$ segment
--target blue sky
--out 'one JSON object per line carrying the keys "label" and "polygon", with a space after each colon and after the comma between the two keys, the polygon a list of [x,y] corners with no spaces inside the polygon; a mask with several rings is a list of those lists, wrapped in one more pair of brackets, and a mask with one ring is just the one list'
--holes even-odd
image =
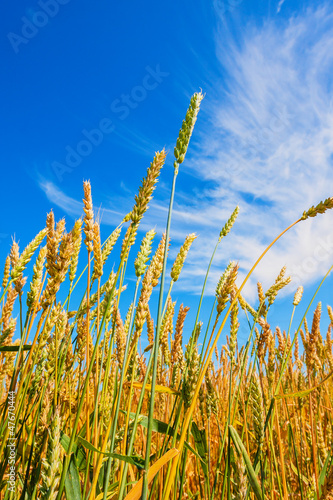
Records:
{"label": "blue sky", "polygon": [[[3,263],[14,233],[22,249],[44,225],[46,213],[53,207],[57,218],[66,216],[69,229],[73,220],[82,214],[82,180],[91,179],[95,207],[102,213],[102,235],[105,239],[126,212],[131,209],[136,191],[155,152],[165,146],[169,154],[155,197],[141,232],[155,226],[159,236],[164,229],[172,175],[172,152],[191,94],[200,89],[206,94],[187,158],[180,169],[172,228],[170,256],[174,258],[187,233],[198,233],[182,277],[177,284],[176,295],[194,307],[210,255],[221,227],[236,205],[240,205],[240,215],[233,232],[222,244],[213,266],[209,286],[210,294],[223,269],[231,258],[240,261],[240,279],[270,241],[314,203],[333,195],[333,3],[326,2],[218,0],[189,2],[94,2],[86,0],[12,1],[6,0],[0,20],[2,55],[1,96],[2,124],[0,157],[2,163],[0,254]],[[333,261],[333,213],[327,213],[292,230],[265,258],[246,290],[246,296],[254,301],[256,279],[269,287],[284,264],[294,279],[290,294],[301,284],[305,285],[307,301]],[[332,280],[331,276],[319,294],[324,306],[332,301]],[[290,296],[281,299],[281,311],[290,302]],[[283,321],[284,315],[274,311],[274,319]]]}

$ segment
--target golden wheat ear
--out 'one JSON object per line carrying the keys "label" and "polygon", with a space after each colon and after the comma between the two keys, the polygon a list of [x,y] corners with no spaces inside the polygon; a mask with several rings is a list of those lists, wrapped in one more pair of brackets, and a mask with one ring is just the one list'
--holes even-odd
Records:
{"label": "golden wheat ear", "polygon": [[313,206],[308,210],[303,212],[303,214],[301,218],[301,220],[305,220],[310,217],[314,217],[318,215],[318,214],[322,214],[326,212],[328,210],[333,208],[333,197],[330,197],[325,200],[320,202],[317,206]]}

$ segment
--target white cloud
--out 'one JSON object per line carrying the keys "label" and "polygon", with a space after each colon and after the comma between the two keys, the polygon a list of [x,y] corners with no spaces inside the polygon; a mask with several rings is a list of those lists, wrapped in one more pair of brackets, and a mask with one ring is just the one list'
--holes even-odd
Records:
{"label": "white cloud", "polygon": [[[237,204],[241,210],[233,231],[223,242],[216,255],[208,287],[213,294],[217,280],[230,259],[240,262],[240,277],[244,277],[265,247],[284,229],[312,205],[333,194],[333,15],[328,7],[322,6],[315,9],[304,10],[289,19],[267,19],[258,27],[251,23],[242,30],[237,30],[237,41],[228,30],[224,18],[223,28],[216,36],[216,48],[219,65],[217,73],[224,77],[214,81],[214,89],[207,86],[207,94],[199,119],[204,115],[205,134],[198,139],[197,128],[194,138],[199,144],[196,159],[184,163],[181,174],[185,177],[186,171],[197,178],[201,187],[192,193],[178,187],[172,221],[170,261],[174,258],[187,233],[196,232],[199,236],[193,244],[183,275],[176,286],[189,292],[200,293],[204,274],[221,228]],[[254,299],[257,279],[266,287],[270,286],[284,264],[295,279],[293,291],[300,282],[305,285],[324,275],[333,261],[333,211],[315,219],[302,222],[283,237],[268,253],[256,271],[245,296]],[[165,227],[168,205],[167,192],[162,186],[162,196],[157,189],[157,199],[153,201],[140,229],[145,231],[154,226],[160,235]],[[41,185],[49,199],[74,216],[82,215],[82,203],[67,196],[51,183],[43,181]],[[131,206],[127,194],[117,198],[114,205],[121,213],[107,207],[102,211],[102,223],[116,225]]]}
{"label": "white cloud", "polygon": [[[249,24],[243,32],[237,31],[237,40],[226,29],[225,18],[216,39],[217,55],[225,78],[218,90],[213,104],[206,104],[206,112],[210,115],[211,123],[202,142],[202,150],[192,168],[194,173],[205,181],[214,182],[215,187],[209,191],[209,201],[200,200],[200,212],[204,218],[211,212],[215,220],[222,216],[220,207],[227,203],[229,209],[239,203],[242,209],[231,245],[226,241],[226,249],[233,259],[239,260],[243,271],[248,270],[267,244],[314,203],[333,195],[333,14],[327,6],[303,11],[284,21],[268,19],[259,27]],[[333,212],[309,221],[303,222],[291,230],[267,255],[254,276],[269,286],[284,264],[294,276],[296,286],[301,282],[307,284],[324,275],[333,262],[333,237],[331,238],[333,223]],[[254,279],[247,294],[253,297],[255,289]]]}
{"label": "white cloud", "polygon": [[282,7],[285,2],[285,0],[280,0],[277,7],[277,13],[278,13],[280,12]]}
{"label": "white cloud", "polygon": [[[39,184],[40,188],[43,190],[49,201],[59,207],[67,214],[75,218],[80,218],[83,213],[83,202],[75,199],[67,195],[53,183],[44,179],[40,179]],[[118,225],[122,218],[125,214],[111,209],[103,208],[99,215],[104,224],[113,225]],[[96,206],[95,211],[96,213]]]}

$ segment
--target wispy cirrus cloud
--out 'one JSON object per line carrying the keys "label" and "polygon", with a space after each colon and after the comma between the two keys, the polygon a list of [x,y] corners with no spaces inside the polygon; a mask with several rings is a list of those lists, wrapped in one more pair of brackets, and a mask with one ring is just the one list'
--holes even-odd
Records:
{"label": "wispy cirrus cloud", "polygon": [[[83,204],[81,200],[78,200],[68,195],[56,185],[52,182],[44,179],[40,179],[39,184],[40,187],[44,192],[49,201],[63,210],[67,214],[74,218],[78,218],[82,216],[83,212]],[[103,219],[103,223],[110,225],[118,225],[122,217],[125,215],[118,211],[113,210],[109,208],[103,208],[99,216]]]}
{"label": "wispy cirrus cloud", "polygon": [[[244,277],[264,248],[286,227],[312,205],[333,194],[333,11],[324,3],[319,7],[306,9],[288,18],[279,16],[267,19],[259,25],[250,22],[242,32],[242,36],[235,39],[222,18],[221,30],[216,33],[217,74],[222,76],[214,81],[214,89],[207,83],[207,94],[201,114],[205,112],[205,130],[199,139],[196,128],[197,155],[182,166],[182,176],[189,174],[197,178],[200,188],[189,194],[185,184],[180,183],[176,198],[172,223],[172,245],[170,255],[172,261],[187,232],[195,232],[200,235],[193,244],[183,275],[177,286],[193,293],[200,293],[204,270],[208,262],[222,225],[238,203],[241,209],[235,229],[225,240],[215,259],[208,288],[212,294],[217,281],[230,257],[240,262],[240,278]],[[298,284],[309,284],[324,274],[333,261],[332,212],[316,219],[302,222],[274,246],[258,268],[247,290],[246,296],[253,299],[255,292],[255,282],[260,279],[266,287],[271,285],[282,266],[287,265],[288,272],[294,277],[294,290]],[[168,204],[168,192],[162,187],[162,191],[152,203],[141,229],[145,231],[154,226],[159,234],[164,231]],[[81,201],[74,201],[50,182],[40,184],[49,198],[74,217],[82,214]],[[132,207],[128,205],[129,194],[127,190],[111,207],[106,206],[102,212],[102,223],[116,225],[124,214]]]}
{"label": "wispy cirrus cloud", "polygon": [[[218,89],[217,96],[207,112],[211,118],[211,124],[201,142],[202,148],[198,162],[193,165],[193,171],[200,179],[214,183],[214,187],[207,191],[207,204],[201,199],[202,214],[211,206],[216,216],[221,212],[220,205],[227,203],[230,207],[238,202],[242,209],[232,247],[232,255],[239,260],[243,271],[248,270],[262,249],[281,231],[300,216],[304,210],[333,194],[333,11],[327,4],[314,8],[309,8],[285,20],[269,18],[259,26],[249,23],[240,38],[235,39],[226,28],[225,19],[216,37],[217,55],[224,78]],[[295,285],[310,283],[325,273],[333,261],[333,241],[328,237],[332,230],[332,212],[313,220],[304,222],[288,234],[273,248],[255,273],[255,278],[270,284],[282,266],[287,265],[288,270],[294,277]],[[254,295],[254,280],[247,293]]]}
{"label": "wispy cirrus cloud", "polygon": [[278,3],[277,9],[277,13],[278,13],[280,12],[282,7],[285,2],[285,0],[280,0]]}

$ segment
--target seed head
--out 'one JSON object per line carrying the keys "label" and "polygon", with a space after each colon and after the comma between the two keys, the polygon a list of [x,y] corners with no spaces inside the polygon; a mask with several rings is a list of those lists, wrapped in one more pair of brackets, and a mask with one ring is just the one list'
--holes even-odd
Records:
{"label": "seed head", "polygon": [[5,262],[4,272],[2,284],[3,289],[5,289],[8,283],[10,274],[10,256],[8,255]]}
{"label": "seed head", "polygon": [[191,246],[196,237],[195,233],[192,233],[187,236],[184,243],[180,249],[175,261],[172,267],[171,272],[171,278],[175,283],[178,279],[188,253]]}
{"label": "seed head", "polygon": [[96,221],[93,226],[93,232],[94,238],[93,236],[94,258],[94,265],[93,276],[99,278],[103,275],[103,268],[102,255],[101,248],[100,231],[100,227],[98,222]]}
{"label": "seed head", "polygon": [[165,365],[170,366],[170,354],[169,343],[168,338],[169,340],[169,333],[172,337],[173,325],[173,318],[175,305],[176,303],[172,301],[169,296],[168,302],[167,309],[163,319],[160,331],[160,345],[161,351],[164,356]]}
{"label": "seed head", "polygon": [[222,229],[219,236],[219,241],[221,241],[223,237],[225,237],[230,231],[238,215],[239,211],[239,207],[237,205],[236,207],[228,220]]}
{"label": "seed head", "polygon": [[[43,240],[47,233],[47,229],[42,229],[32,241],[24,250],[19,258],[13,266],[14,258],[12,262],[12,268],[11,277],[14,281],[20,276],[30,261],[34,253]],[[18,246],[17,249],[18,251]]]}
{"label": "seed head", "polygon": [[70,266],[69,273],[69,278],[72,283],[74,281],[77,269],[78,263],[79,254],[82,241],[81,229],[82,227],[82,219],[76,220],[73,228],[71,232],[72,236],[73,250]]}
{"label": "seed head", "polygon": [[142,330],[144,324],[148,313],[148,303],[153,289],[152,282],[152,269],[150,264],[147,270],[143,279],[142,283],[142,287],[140,296],[136,310],[135,323],[136,331],[139,335]]}
{"label": "seed head", "polygon": [[152,272],[152,287],[156,287],[158,283],[159,278],[161,275],[163,268],[164,256],[165,250],[166,234],[164,233],[157,249],[151,261],[150,268],[151,266]]}
{"label": "seed head", "polygon": [[90,181],[84,181],[83,188],[84,186],[84,200],[83,198],[84,206],[83,210],[85,214],[84,219],[85,226],[84,228],[84,232],[86,236],[85,242],[88,252],[93,252],[93,241],[94,237],[93,226],[94,222],[93,221],[94,217],[92,200],[91,191],[91,186]]}
{"label": "seed head", "polygon": [[60,476],[62,468],[60,437],[61,428],[60,427],[61,420],[60,419],[60,411],[57,407],[51,421],[52,422],[50,431],[48,447],[46,457],[42,460],[43,468],[41,475],[42,479],[42,485],[40,490],[41,498],[54,500],[57,496],[56,494],[60,480]]}
{"label": "seed head", "polygon": [[72,253],[73,249],[72,242],[72,237],[71,233],[67,234],[64,234],[60,245],[58,258],[56,264],[53,265],[54,275],[49,278],[48,282],[41,299],[42,307],[45,309],[53,302],[62,282],[65,280],[66,276],[71,260]]}
{"label": "seed head", "polygon": [[251,390],[252,411],[253,425],[259,452],[260,453],[263,445],[264,437],[264,425],[263,402],[262,393],[259,379],[258,379],[257,375],[254,375]]}
{"label": "seed head", "polygon": [[229,296],[234,288],[235,281],[237,277],[239,266],[235,263],[230,269],[222,285],[219,289],[220,293],[217,297],[217,311],[219,315],[225,309],[226,305],[229,300]]}
{"label": "seed head", "polygon": [[124,359],[124,355],[126,342],[126,335],[122,319],[121,318],[120,312],[115,301],[113,314],[114,314],[116,326],[116,354],[118,362],[120,367],[122,367]]}
{"label": "seed head", "polygon": [[200,104],[204,96],[201,92],[194,94],[191,99],[190,105],[188,109],[184,120],[181,127],[174,151],[175,160],[174,167],[178,170],[179,165],[184,161],[187,150],[200,107]]}
{"label": "seed head", "polygon": [[10,286],[7,293],[6,300],[6,301],[2,309],[2,311],[0,323],[2,323],[2,331],[4,332],[8,327],[12,314],[15,301],[18,295],[18,290],[17,292],[16,287]]}
{"label": "seed head", "polygon": [[[236,301],[232,309],[230,317],[231,324],[230,329],[230,357],[231,361],[233,361],[235,356],[237,341],[237,335],[239,328],[240,324],[238,320],[238,305],[237,301]],[[234,289],[231,294],[231,300],[233,300],[235,295],[235,289]]]}
{"label": "seed head", "polygon": [[325,201],[321,201],[316,207],[312,206],[309,210],[303,212],[303,214],[301,218],[301,220],[305,220],[309,217],[314,217],[318,215],[318,214],[322,214],[326,212],[326,210],[331,209],[333,208],[333,197],[329,197]]}
{"label": "seed head", "polygon": [[40,292],[40,288],[42,283],[43,271],[47,250],[46,246],[41,248],[35,264],[33,268],[33,276],[30,288],[30,290],[27,294],[27,303],[28,309],[30,312],[35,305],[38,299],[38,296]]}
{"label": "seed head", "polygon": [[173,376],[172,378],[174,385],[178,379],[179,370],[183,371],[184,367],[184,362],[182,346],[182,340],[184,323],[188,312],[190,308],[189,307],[185,307],[181,304],[178,315],[176,323],[174,339],[172,343],[171,354],[171,365],[173,368]]}
{"label": "seed head", "polygon": [[107,240],[104,245],[102,251],[102,257],[103,265],[104,265],[113,248],[119,237],[121,232],[121,227],[117,227],[112,233]]}
{"label": "seed head", "polygon": [[134,265],[137,278],[138,277],[142,276],[147,268],[147,264],[151,251],[152,243],[153,239],[156,234],[155,230],[149,230],[146,234],[142,241],[139,252],[136,259]]}
{"label": "seed head", "polygon": [[221,276],[218,283],[216,288],[215,295],[217,298],[221,293],[221,291],[227,279],[235,265],[235,261],[231,261]]}
{"label": "seed head", "polygon": [[11,248],[10,255],[10,262],[12,269],[15,268],[19,260],[19,247],[18,243],[17,243],[14,238]]}
{"label": "seed head", "polygon": [[327,307],[328,313],[330,320],[332,327],[333,325],[333,312],[332,307],[328,305]]}
{"label": "seed head", "polygon": [[54,216],[52,210],[47,216],[46,224],[47,230],[47,245],[46,266],[49,276],[54,277],[57,273],[58,268],[57,266],[57,262],[59,246],[63,234],[65,229],[65,222],[63,218],[57,223],[56,230],[54,227]]}
{"label": "seed head", "polygon": [[252,307],[244,298],[241,294],[239,294],[238,299],[240,305],[243,310],[246,311],[250,312],[250,313],[254,319],[257,318],[257,312]]}
{"label": "seed head", "polygon": [[135,204],[131,213],[131,217],[133,224],[138,224],[141,220],[148,207],[148,204],[150,201],[162,167],[165,161],[166,155],[165,150],[156,153],[153,161],[147,171],[147,176],[143,180],[138,195],[135,196]]}
{"label": "seed head", "polygon": [[273,285],[268,289],[264,297],[268,297],[268,302],[269,306],[273,304],[278,293],[284,287],[291,282],[291,278],[287,277],[285,278],[286,267],[284,266],[281,270]]}
{"label": "seed head", "polygon": [[300,303],[303,293],[303,286],[299,286],[294,296],[293,305],[296,306]]}
{"label": "seed head", "polygon": [[184,393],[184,403],[185,409],[189,408],[192,402],[193,397],[198,378],[200,362],[200,357],[199,357],[197,345],[194,345],[190,350],[190,342],[187,347],[186,357],[188,364],[188,368],[186,380],[184,381],[184,385],[183,389]]}

